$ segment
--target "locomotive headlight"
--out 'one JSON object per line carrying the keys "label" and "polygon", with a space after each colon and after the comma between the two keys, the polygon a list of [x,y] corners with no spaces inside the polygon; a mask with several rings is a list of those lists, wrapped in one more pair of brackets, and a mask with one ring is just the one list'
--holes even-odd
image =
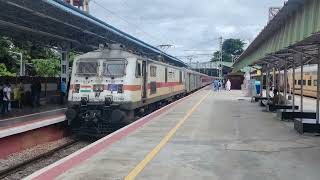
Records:
{"label": "locomotive headlight", "polygon": [[117,92],[119,93],[123,93],[123,84],[118,84],[118,88]]}

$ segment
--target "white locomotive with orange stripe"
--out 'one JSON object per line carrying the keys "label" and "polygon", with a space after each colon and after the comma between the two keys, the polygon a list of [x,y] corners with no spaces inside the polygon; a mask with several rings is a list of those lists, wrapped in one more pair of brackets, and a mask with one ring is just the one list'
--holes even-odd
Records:
{"label": "white locomotive with orange stripe", "polygon": [[66,114],[69,124],[73,129],[82,134],[96,135],[100,136],[108,132],[111,126],[116,124],[123,125],[132,122],[136,116],[140,116],[153,111],[157,108],[162,106],[173,100],[202,87],[212,82],[212,78],[208,76],[183,68],[170,65],[163,62],[142,57],[126,50],[119,44],[114,44],[95,51],[87,53],[76,58],[73,65],[69,93],[68,97],[69,107]]}

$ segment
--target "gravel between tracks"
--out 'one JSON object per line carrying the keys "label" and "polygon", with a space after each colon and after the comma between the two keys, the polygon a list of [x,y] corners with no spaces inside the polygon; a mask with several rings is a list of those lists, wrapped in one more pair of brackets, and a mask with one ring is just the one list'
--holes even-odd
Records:
{"label": "gravel between tracks", "polygon": [[[45,167],[61,159],[82,148],[90,144],[90,142],[80,141],[74,144],[62,149],[58,151],[46,158],[42,158],[38,160],[33,162],[26,167],[24,167],[18,170],[14,173],[4,178],[9,180],[16,179],[21,179],[44,167]],[[2,170],[16,165],[22,162],[27,160],[32,159],[41,154],[43,154],[52,150],[56,148],[64,145],[74,140],[74,139],[68,137],[56,141],[36,146],[32,148],[26,150],[22,152],[12,154],[8,158],[4,159],[0,159],[0,170]]]}

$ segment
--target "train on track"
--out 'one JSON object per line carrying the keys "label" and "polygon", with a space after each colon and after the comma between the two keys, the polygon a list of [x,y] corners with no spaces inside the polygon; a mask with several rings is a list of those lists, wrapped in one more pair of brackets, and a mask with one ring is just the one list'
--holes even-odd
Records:
{"label": "train on track", "polygon": [[292,72],[291,70],[288,74],[288,80],[289,88],[287,89],[290,89],[290,87],[293,87],[293,83],[294,83],[295,89],[295,94],[299,94],[300,96],[301,92],[300,90],[301,88],[301,82],[303,85],[303,95],[305,96],[312,97],[316,98],[317,96],[316,91],[317,93],[317,66],[315,65],[309,65],[304,67],[303,76],[302,80],[301,77],[300,68],[295,70],[295,82],[293,82]]}
{"label": "train on track", "polygon": [[98,50],[81,55],[74,60],[72,69],[68,99],[68,109],[66,113],[68,123],[75,132],[82,135],[97,136],[102,136],[109,132],[111,126],[125,125],[134,121],[137,117],[141,117],[169,103],[211,83],[214,78],[182,67],[178,67],[164,62],[160,59],[157,60],[146,58],[127,50],[121,44],[112,44],[98,49]]}
{"label": "train on track", "polygon": [[[305,67],[304,65],[303,76],[301,80],[301,69],[299,68],[298,67],[295,71],[295,80],[293,83],[293,78],[292,73],[293,73],[292,69],[288,70],[287,78],[288,82],[287,86],[288,92],[288,93],[292,93],[293,89],[292,88],[294,83],[295,90],[295,94],[300,95],[301,93],[301,84],[303,84],[303,95],[308,97],[312,97],[316,98],[317,94],[316,95],[317,89],[317,65],[306,65]],[[284,87],[284,73],[282,70],[280,73],[280,76],[278,72],[275,73],[276,84],[281,84],[279,85],[280,91],[282,91],[283,93]],[[261,80],[259,75],[256,75],[252,77],[257,80]],[[264,81],[263,83],[265,88],[266,81],[266,77],[264,74]],[[272,84],[270,84],[270,87],[272,87]],[[271,75],[272,77],[272,72]]]}

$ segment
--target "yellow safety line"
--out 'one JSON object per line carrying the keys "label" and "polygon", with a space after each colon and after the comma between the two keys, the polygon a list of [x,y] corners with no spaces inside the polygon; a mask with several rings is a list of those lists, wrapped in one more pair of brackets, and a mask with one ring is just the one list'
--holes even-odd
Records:
{"label": "yellow safety line", "polygon": [[179,121],[174,128],[171,129],[160,142],[152,151],[150,151],[148,155],[146,155],[144,159],[125,177],[125,180],[132,180],[136,178],[139,174],[146,166],[158,153],[161,149],[172,137],[175,133],[181,126],[192,114],[196,109],[209,94],[212,91],[210,91],[205,95],[204,95],[202,99],[190,109],[184,117],[180,120]]}

